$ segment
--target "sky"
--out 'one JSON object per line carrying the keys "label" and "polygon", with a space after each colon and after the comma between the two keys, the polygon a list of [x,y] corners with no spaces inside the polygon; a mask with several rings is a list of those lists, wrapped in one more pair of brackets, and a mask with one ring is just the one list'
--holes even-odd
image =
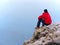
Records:
{"label": "sky", "polygon": [[33,33],[35,30],[35,29],[37,22],[37,17],[42,14],[44,9],[48,9],[48,11],[50,14],[53,22],[52,23],[60,22],[60,18],[59,20],[60,16],[60,0],[0,0],[0,45],[23,45],[23,42],[26,40],[30,39],[32,37]]}

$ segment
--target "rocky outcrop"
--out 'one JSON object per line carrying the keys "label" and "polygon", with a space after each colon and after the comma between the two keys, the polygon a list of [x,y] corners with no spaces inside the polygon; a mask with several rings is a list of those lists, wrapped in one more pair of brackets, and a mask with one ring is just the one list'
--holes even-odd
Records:
{"label": "rocky outcrop", "polygon": [[52,24],[52,25],[41,27],[38,29],[36,29],[31,39],[26,41],[25,41],[23,45],[60,45],[60,24]]}

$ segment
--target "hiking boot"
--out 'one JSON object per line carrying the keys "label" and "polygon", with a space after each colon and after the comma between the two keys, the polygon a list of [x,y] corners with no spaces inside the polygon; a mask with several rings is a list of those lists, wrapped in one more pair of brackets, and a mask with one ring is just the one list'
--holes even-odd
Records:
{"label": "hiking boot", "polygon": [[35,29],[39,29],[41,27],[35,27]]}

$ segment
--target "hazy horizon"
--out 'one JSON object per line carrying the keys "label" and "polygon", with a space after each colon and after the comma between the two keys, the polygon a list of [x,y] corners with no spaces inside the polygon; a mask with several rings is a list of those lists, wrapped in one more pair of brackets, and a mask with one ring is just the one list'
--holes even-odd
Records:
{"label": "hazy horizon", "polygon": [[59,20],[60,16],[60,0],[0,0],[0,45],[23,45],[23,42],[28,39],[31,38],[32,35],[35,29],[37,21],[37,17],[42,14],[44,9],[48,9],[49,12],[52,18],[53,22],[53,23],[60,22],[60,18]]}

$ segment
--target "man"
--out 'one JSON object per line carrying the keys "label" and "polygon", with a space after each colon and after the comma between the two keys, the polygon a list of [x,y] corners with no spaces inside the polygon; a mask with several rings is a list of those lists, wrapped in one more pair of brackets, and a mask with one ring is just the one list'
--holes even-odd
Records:
{"label": "man", "polygon": [[43,11],[42,15],[38,16],[38,18],[37,27],[35,28],[39,28],[39,27],[42,22],[42,26],[46,26],[45,25],[47,26],[51,24],[52,22],[52,20],[50,14],[49,14],[47,9],[44,9],[44,13]]}

